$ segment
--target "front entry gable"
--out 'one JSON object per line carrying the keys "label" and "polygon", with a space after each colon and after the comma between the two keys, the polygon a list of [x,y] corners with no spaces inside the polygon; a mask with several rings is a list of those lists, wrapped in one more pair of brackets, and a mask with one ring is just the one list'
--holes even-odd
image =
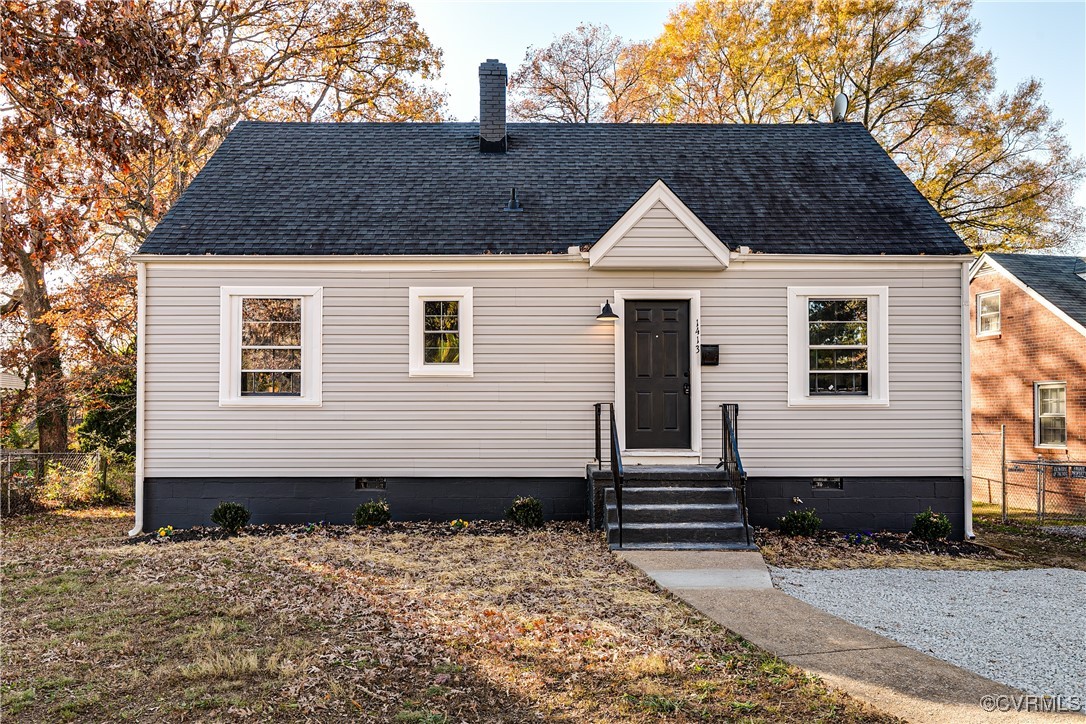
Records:
{"label": "front entry gable", "polygon": [[590,267],[604,269],[726,269],[730,259],[729,250],[662,180],[658,180],[593,246],[588,254]]}

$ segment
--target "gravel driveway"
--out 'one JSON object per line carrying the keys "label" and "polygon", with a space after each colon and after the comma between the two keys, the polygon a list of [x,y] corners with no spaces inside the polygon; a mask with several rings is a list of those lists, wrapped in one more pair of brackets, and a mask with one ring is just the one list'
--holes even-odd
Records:
{"label": "gravel driveway", "polygon": [[771,568],[774,584],[781,590],[812,605],[920,651],[1029,693],[1086,697],[1086,572],[1057,568],[1010,571],[930,571],[897,569],[859,570],[806,570]]}

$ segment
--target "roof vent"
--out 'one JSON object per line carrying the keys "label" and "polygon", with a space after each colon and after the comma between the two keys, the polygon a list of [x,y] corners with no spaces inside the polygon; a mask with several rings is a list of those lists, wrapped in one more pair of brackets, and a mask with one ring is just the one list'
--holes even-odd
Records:
{"label": "roof vent", "polygon": [[511,212],[521,212],[524,210],[518,200],[516,187],[512,187],[509,201],[502,211]]}
{"label": "roof vent", "polygon": [[508,79],[506,65],[495,59],[488,59],[479,66],[480,100],[479,126],[480,132],[480,151],[487,153],[505,153],[507,146],[506,115],[506,90]]}

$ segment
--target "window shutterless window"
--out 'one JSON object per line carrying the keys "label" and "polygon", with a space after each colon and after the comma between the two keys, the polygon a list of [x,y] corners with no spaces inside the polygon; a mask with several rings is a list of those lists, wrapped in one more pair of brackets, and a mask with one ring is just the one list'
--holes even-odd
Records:
{"label": "window shutterless window", "polygon": [[321,405],[321,324],[322,290],[314,287],[223,287],[221,291],[220,372],[220,406]]}
{"label": "window shutterless window", "polygon": [[1066,447],[1067,439],[1066,428],[1066,384],[1062,382],[1035,383],[1035,433],[1036,447]]}
{"label": "window shutterless window", "polygon": [[414,376],[473,376],[473,291],[472,287],[410,287],[409,292],[409,375]]}
{"label": "window shutterless window", "polygon": [[788,287],[788,406],[832,407],[837,406],[885,406],[889,404],[888,355],[888,287],[853,287]]}
{"label": "window shutterless window", "polygon": [[976,297],[976,336],[982,336],[999,334],[1001,330],[1001,299],[999,291],[980,293]]}

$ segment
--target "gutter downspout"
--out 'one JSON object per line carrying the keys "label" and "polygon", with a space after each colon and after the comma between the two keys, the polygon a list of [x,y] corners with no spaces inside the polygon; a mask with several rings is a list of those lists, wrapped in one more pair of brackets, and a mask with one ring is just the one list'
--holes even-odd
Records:
{"label": "gutter downspout", "polygon": [[971,368],[970,359],[971,333],[970,314],[971,300],[969,292],[971,263],[962,264],[961,284],[961,325],[962,415],[963,491],[964,533],[966,540],[974,539],[972,508],[971,392]]}
{"label": "gutter downspout", "polygon": [[137,260],[137,333],[136,428],[135,486],[135,519],[134,526],[128,533],[129,537],[138,535],[143,531],[144,511],[144,470],[145,382],[146,290],[146,267],[144,261]]}

